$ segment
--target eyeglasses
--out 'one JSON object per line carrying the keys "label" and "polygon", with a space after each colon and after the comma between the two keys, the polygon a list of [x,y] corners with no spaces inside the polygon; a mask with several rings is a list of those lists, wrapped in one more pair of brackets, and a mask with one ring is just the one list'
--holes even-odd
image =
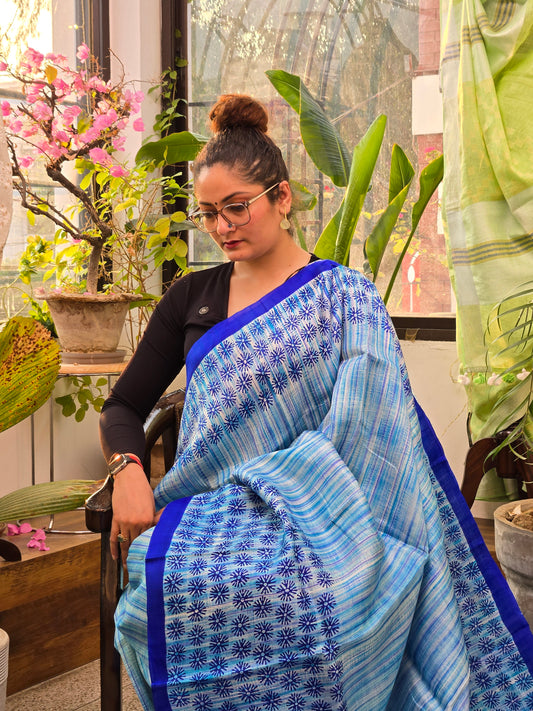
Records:
{"label": "eyeglasses", "polygon": [[207,233],[212,233],[216,231],[218,227],[218,216],[221,216],[231,229],[233,227],[243,226],[250,222],[251,218],[249,207],[251,204],[281,184],[278,182],[249,200],[226,205],[219,210],[211,210],[205,211],[198,209],[188,215],[188,219],[200,230]]}

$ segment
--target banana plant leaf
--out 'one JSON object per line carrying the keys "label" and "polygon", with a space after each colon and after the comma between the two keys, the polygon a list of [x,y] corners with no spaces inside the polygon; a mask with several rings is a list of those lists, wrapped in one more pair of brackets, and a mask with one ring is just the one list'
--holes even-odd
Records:
{"label": "banana plant leaf", "polygon": [[313,250],[313,251],[319,259],[334,259],[335,251],[335,247],[337,242],[337,238],[344,208],[344,198],[339,207],[322,232]]}
{"label": "banana plant leaf", "polygon": [[41,406],[49,397],[54,387],[60,366],[60,355],[58,343],[52,339],[50,332],[32,318],[18,316],[10,319],[0,333],[0,432],[20,422]]}
{"label": "banana plant leaf", "polygon": [[208,139],[202,136],[186,131],[182,131],[170,135],[163,138],[147,142],[138,151],[135,159],[136,163],[149,162],[159,165],[163,163],[167,165],[172,165],[177,163],[186,162],[194,160],[201,149]]}
{"label": "banana plant leaf", "polygon": [[396,263],[393,273],[390,278],[386,292],[383,298],[384,303],[387,304],[389,298],[402,262],[407,252],[422,215],[433,194],[442,180],[443,176],[444,162],[443,156],[440,155],[428,164],[420,173],[419,186],[419,197],[412,210],[411,230],[403,249]]}
{"label": "banana plant leaf", "polygon": [[312,96],[299,77],[282,70],[267,70],[266,74],[276,90],[298,114],[300,119],[300,131],[303,143],[308,154],[318,169],[330,178],[334,184],[340,187],[344,187],[348,184],[351,160],[350,154],[337,130],[327,117],[319,104]]}
{"label": "banana plant leaf", "polygon": [[338,232],[333,259],[345,266],[349,266],[350,249],[359,217],[369,188],[376,163],[382,144],[387,118],[381,114],[371,125],[361,140],[355,147],[352,162],[349,181],[344,200],[344,207]]}
{"label": "banana plant leaf", "polygon": [[405,201],[415,173],[414,168],[401,148],[395,144],[392,148],[389,187],[389,203],[368,237],[364,244],[364,254],[370,273],[365,269],[366,274],[375,282],[379,272],[379,268],[391,236]]}

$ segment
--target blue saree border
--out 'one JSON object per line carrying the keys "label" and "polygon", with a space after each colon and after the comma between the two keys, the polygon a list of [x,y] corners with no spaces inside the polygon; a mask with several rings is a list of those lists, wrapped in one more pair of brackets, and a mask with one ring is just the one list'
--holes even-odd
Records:
{"label": "blue saree border", "polygon": [[512,637],[531,674],[533,675],[533,635],[502,573],[488,550],[470,510],[459,488],[456,478],[449,465],[441,445],[429,420],[416,400],[416,409],[420,425],[423,445],[435,475],[453,509],[470,547],[473,555],[490,589],[502,620]]}
{"label": "blue saree border", "polygon": [[165,565],[165,557],[171,542],[174,533],[182,518],[191,497],[187,497],[173,501],[166,506],[158,523],[153,530],[146,557],[147,615],[147,631],[150,675],[154,708],[158,711],[171,711],[167,690],[168,675],[166,657],[167,645],[165,633],[165,619],[163,585]]}
{"label": "blue saree border", "polygon": [[187,386],[196,368],[204,357],[215,346],[226,338],[232,335],[246,325],[275,306],[321,273],[339,267],[339,264],[330,260],[317,260],[310,263],[285,282],[254,303],[215,325],[193,344],[186,359]]}

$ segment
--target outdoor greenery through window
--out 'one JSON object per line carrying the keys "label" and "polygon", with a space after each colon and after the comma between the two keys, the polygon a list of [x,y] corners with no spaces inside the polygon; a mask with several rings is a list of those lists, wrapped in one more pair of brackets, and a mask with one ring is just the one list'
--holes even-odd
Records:
{"label": "outdoor greenery through window", "polygon": [[[378,115],[387,115],[387,125],[381,152],[358,226],[349,264],[363,269],[363,242],[387,204],[391,150],[395,142],[403,149],[415,169],[415,178],[380,269],[377,285],[382,292],[410,229],[410,208],[418,196],[418,174],[430,160],[442,151],[442,131],[438,89],[438,65],[439,47],[438,0],[322,0],[313,3],[300,0],[273,0],[267,5],[261,0],[195,0],[191,5],[190,43],[191,53],[189,106],[192,131],[208,136],[207,110],[222,92],[249,93],[265,102],[271,117],[271,133],[286,157],[291,178],[301,182],[318,197],[314,210],[296,215],[310,250],[321,232],[337,209],[344,192],[317,170],[302,147],[298,116],[277,93],[264,72],[276,68],[299,76],[339,131],[347,147],[352,150]],[[388,306],[391,313],[448,314],[454,310],[446,261],[443,231],[438,212],[438,196],[436,192],[426,209],[404,261]],[[190,261],[196,267],[215,263],[221,257],[207,235],[196,232],[190,246]]]}

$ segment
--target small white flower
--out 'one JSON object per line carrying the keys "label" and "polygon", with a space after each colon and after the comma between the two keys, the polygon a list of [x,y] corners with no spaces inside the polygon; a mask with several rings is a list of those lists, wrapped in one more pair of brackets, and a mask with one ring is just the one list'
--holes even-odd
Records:
{"label": "small white flower", "polygon": [[502,378],[497,374],[493,373],[492,374],[488,379],[487,381],[488,385],[501,385],[503,381],[502,382]]}
{"label": "small white flower", "polygon": [[520,373],[519,373],[516,375],[517,379],[521,380],[522,381],[526,379],[531,373],[523,368]]}
{"label": "small white flower", "polygon": [[460,374],[457,379],[458,383],[462,384],[463,385],[469,385],[471,382],[471,378],[466,374]]}

